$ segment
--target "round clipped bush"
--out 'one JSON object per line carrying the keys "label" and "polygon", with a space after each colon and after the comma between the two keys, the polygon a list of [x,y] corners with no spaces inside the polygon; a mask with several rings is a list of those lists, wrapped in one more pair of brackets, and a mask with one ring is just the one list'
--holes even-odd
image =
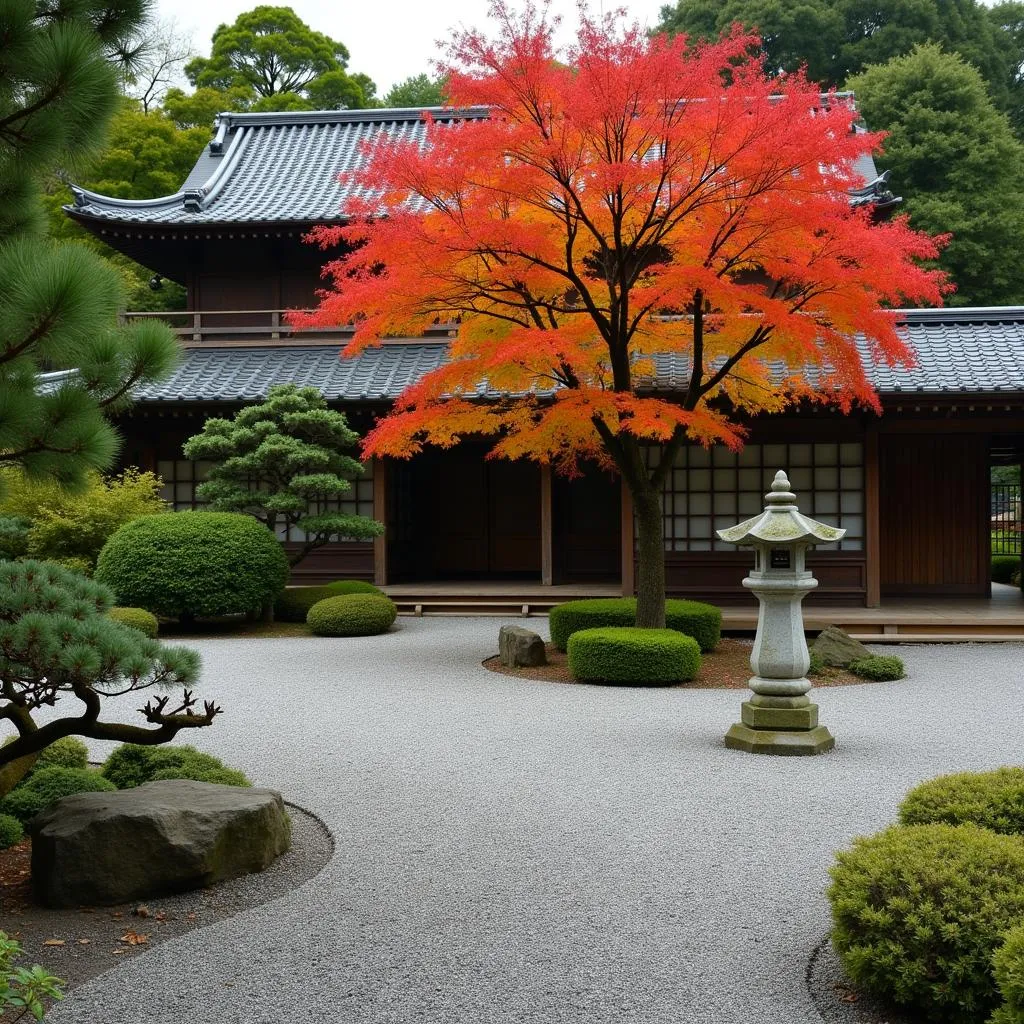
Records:
{"label": "round clipped bush", "polygon": [[290,571],[284,551],[269,530],[252,517],[243,514],[199,511],[185,511],[142,517],[123,526],[107,541],[99,556],[94,578],[112,588],[120,604],[140,607],[162,616],[184,619],[254,611],[273,601],[284,586]]}
{"label": "round clipped bush", "polygon": [[699,670],[701,662],[700,648],[696,640],[671,629],[651,630],[634,627],[600,627],[575,632],[568,638],[568,664],[573,675],[578,681],[624,684],[669,684],[692,680]]}
{"label": "round clipped bush", "polygon": [[991,1024],[1024,1024],[1024,924],[1010,931],[1006,936],[1003,944],[995,953],[993,959],[993,970],[997,986],[1004,1003],[991,1018]]}
{"label": "round clipped bush", "polygon": [[1010,584],[1015,573],[1019,571],[1021,566],[1021,557],[1016,555],[993,555],[991,559],[991,580],[997,583]]}
{"label": "round clipped bush", "polygon": [[56,740],[40,752],[33,767],[33,772],[37,772],[45,768],[54,767],[88,769],[88,748],[83,741],[73,736],[68,736]]}
{"label": "round clipped bush", "polygon": [[384,596],[384,592],[374,585],[368,582],[359,580],[340,580],[326,584],[326,588],[335,596],[355,594],[372,594]]}
{"label": "round clipped bush", "polygon": [[118,789],[133,788],[148,782],[166,779],[186,779],[238,786],[251,786],[250,780],[240,771],[226,767],[218,757],[201,752],[189,745],[148,746],[133,744],[123,744],[110,753],[101,770],[102,775]]}
{"label": "round clipped bush", "polygon": [[315,604],[330,597],[353,594],[369,594],[383,596],[383,592],[372,584],[358,580],[342,580],[323,585],[288,587],[279,594],[274,606],[274,615],[277,620],[288,622],[306,622],[309,610]]}
{"label": "round clipped bush", "polygon": [[9,814],[26,823],[42,810],[58,800],[75,793],[112,791],[116,788],[98,772],[87,769],[52,766],[38,770],[0,801],[0,813]]}
{"label": "round clipped bush", "polygon": [[251,787],[252,783],[243,772],[223,766],[205,768],[195,763],[186,760],[177,767],[166,767],[155,772],[149,781],[174,780],[190,780],[237,787]]}
{"label": "round clipped bush", "polygon": [[139,631],[149,638],[157,638],[159,630],[159,625],[156,616],[143,608],[127,607],[111,607],[107,613],[107,617]]}
{"label": "round clipped bush", "polygon": [[927,781],[911,790],[900,805],[900,821],[907,825],[943,822],[955,825],[971,823],[1000,833],[1024,836],[1024,767],[1003,767],[990,772],[949,774]]}
{"label": "round clipped bush", "polygon": [[[573,601],[552,608],[549,617],[551,641],[558,650],[566,651],[569,638],[576,631],[600,627],[628,627],[636,625],[636,598],[608,598]],[[666,627],[694,638],[703,653],[712,652],[719,642],[721,630],[721,610],[714,606],[694,601],[669,599],[666,603]]]}
{"label": "round clipped bush", "polygon": [[971,825],[932,825],[894,826],[872,837],[856,839],[851,849],[839,853],[828,892],[834,923],[832,943],[850,979],[880,998],[918,1012],[927,1019],[955,1024],[982,1024],[999,1002],[992,974],[992,957],[1005,935],[1024,916],[1024,842]]}
{"label": "round clipped bush", "polygon": [[0,814],[0,850],[6,849],[20,842],[24,837],[24,829],[22,823],[16,818],[8,814]]}
{"label": "round clipped bush", "polygon": [[353,594],[331,597],[317,603],[309,610],[307,621],[313,633],[319,636],[342,637],[374,635],[386,632],[396,619],[397,611],[395,604],[384,595]]}
{"label": "round clipped bush", "polygon": [[904,664],[900,658],[895,656],[887,656],[871,655],[852,661],[848,667],[850,672],[859,677],[873,681],[894,681],[904,678],[905,674]]}

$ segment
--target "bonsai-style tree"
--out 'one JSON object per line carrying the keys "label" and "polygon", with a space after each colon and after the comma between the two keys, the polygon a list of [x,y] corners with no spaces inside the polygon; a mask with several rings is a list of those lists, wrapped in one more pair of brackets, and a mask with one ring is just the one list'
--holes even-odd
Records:
{"label": "bonsai-style tree", "polygon": [[301,546],[289,554],[289,565],[296,566],[312,551],[336,536],[367,540],[383,533],[384,525],[368,517],[343,513],[329,508],[330,503],[351,491],[351,479],[363,474],[363,465],[344,452],[353,450],[359,439],[340,412],[329,409],[319,389],[291,384],[272,387],[265,402],[244,408],[233,419],[213,418],[206,420],[202,431],[187,441],[182,449],[188,459],[215,462],[206,481],[197,487],[197,497],[215,511],[250,513],[277,535],[287,537],[293,526],[306,534]]}
{"label": "bonsai-style tree", "polygon": [[638,535],[638,625],[658,628],[665,622],[661,491],[676,454],[685,441],[741,447],[747,417],[807,401],[878,408],[860,354],[894,364],[911,360],[887,305],[940,303],[944,279],[916,261],[937,257],[937,241],[911,230],[903,220],[876,224],[870,210],[852,205],[847,191],[864,183],[852,167],[856,158],[879,147],[880,136],[853,132],[857,114],[841,99],[826,100],[799,74],[771,80],[756,55],[758,41],[738,33],[691,49],[683,38],[652,37],[612,14],[597,22],[582,14],[576,43],[559,53],[544,11],[528,3],[520,16],[496,0],[497,39],[470,30],[455,33],[443,72],[453,107],[477,107],[477,115],[454,124],[427,120],[423,144],[384,137],[365,148],[341,225],[314,230],[313,241],[345,251],[324,269],[335,285],[312,314],[293,314],[294,325],[355,324],[347,356],[392,335],[418,333],[433,322],[459,322],[446,364],[408,388],[365,440],[364,454],[408,458],[428,443],[448,447],[467,435],[493,435],[492,456],[533,459],[573,474],[584,457],[617,468],[632,497]]}
{"label": "bonsai-style tree", "polygon": [[[221,709],[208,701],[199,713],[190,688],[177,700],[165,695],[152,697],[140,710],[148,726],[100,721],[104,699],[154,687],[191,686],[199,674],[199,655],[189,648],[164,646],[135,629],[108,618],[105,613],[114,604],[111,592],[100,584],[50,563],[28,561],[0,563],[0,723],[13,725],[17,738],[0,747],[0,797],[9,792],[31,767],[40,751],[66,735],[150,745],[171,741],[180,730],[209,726]],[[45,709],[45,725],[37,721],[37,714]],[[56,707],[63,713],[54,718],[48,709]],[[67,698],[79,702],[68,708]]]}

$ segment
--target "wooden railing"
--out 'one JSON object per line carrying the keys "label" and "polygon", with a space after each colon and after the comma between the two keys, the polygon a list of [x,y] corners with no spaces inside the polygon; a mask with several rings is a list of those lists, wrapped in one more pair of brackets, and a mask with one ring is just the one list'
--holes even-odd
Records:
{"label": "wooden railing", "polygon": [[[335,339],[342,341],[352,336],[354,330],[352,325],[309,328],[298,330],[291,328],[286,321],[286,310],[274,309],[251,309],[247,310],[130,311],[123,314],[124,320],[159,319],[165,321],[187,346],[198,345],[219,346],[301,344],[322,344]],[[422,337],[435,339],[447,337],[455,325],[440,324],[427,330]],[[424,338],[388,339],[396,343],[420,341]]]}

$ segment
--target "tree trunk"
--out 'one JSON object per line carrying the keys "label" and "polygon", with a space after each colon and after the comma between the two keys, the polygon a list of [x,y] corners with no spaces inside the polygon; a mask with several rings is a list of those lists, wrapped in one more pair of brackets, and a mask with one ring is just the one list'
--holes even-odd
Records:
{"label": "tree trunk", "polygon": [[0,770],[0,798],[6,796],[28,773],[40,755],[36,752],[24,756],[3,766]]}
{"label": "tree trunk", "polygon": [[660,495],[648,486],[642,494],[633,493],[634,517],[637,528],[638,558],[637,569],[637,626],[645,628],[665,628],[665,568],[662,515]]}

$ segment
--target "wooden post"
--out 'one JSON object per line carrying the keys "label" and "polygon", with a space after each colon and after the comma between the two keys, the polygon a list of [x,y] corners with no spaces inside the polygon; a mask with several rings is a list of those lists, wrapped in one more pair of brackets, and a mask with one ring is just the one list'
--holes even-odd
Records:
{"label": "wooden post", "polygon": [[881,594],[880,509],[879,504],[880,494],[879,437],[877,422],[869,421],[865,438],[865,547],[866,569],[866,605],[870,608],[878,608],[881,604]]}
{"label": "wooden post", "polygon": [[[373,517],[387,526],[387,512],[388,508],[387,493],[388,470],[387,463],[380,457],[373,459],[372,468],[373,490]],[[387,546],[387,533],[373,539],[374,584],[378,586],[386,585],[388,581]]]}
{"label": "wooden post", "polygon": [[550,465],[545,463],[540,465],[540,497],[541,507],[540,511],[541,545],[541,584],[549,587],[553,582],[553,534],[552,501],[552,469]]}
{"label": "wooden post", "polygon": [[632,498],[628,487],[620,477],[621,500],[621,591],[623,596],[633,597],[635,591],[635,535]]}
{"label": "wooden post", "polygon": [[202,328],[202,323],[201,312],[197,310],[193,312],[192,342],[197,343],[203,341]]}

